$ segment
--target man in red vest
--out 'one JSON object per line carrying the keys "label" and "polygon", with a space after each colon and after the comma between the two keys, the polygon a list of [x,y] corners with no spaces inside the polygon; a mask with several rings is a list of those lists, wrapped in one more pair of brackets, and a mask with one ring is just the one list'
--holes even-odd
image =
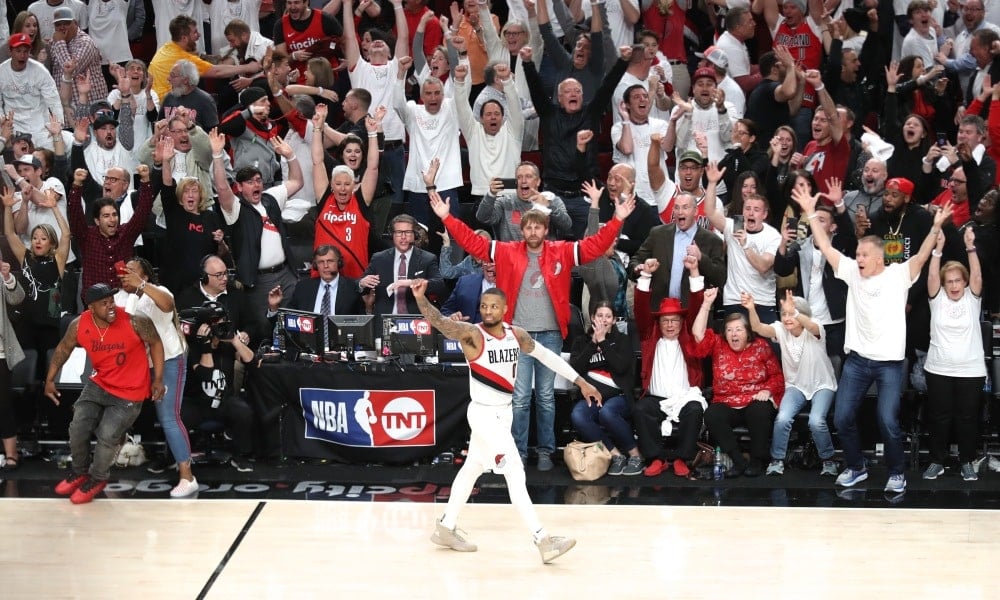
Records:
{"label": "man in red vest", "polygon": [[[113,302],[116,291],[103,282],[87,288],[85,298],[88,308],[70,324],[65,335],[54,351],[46,378],[44,392],[55,404],[59,404],[60,393],[56,389],[55,378],[76,347],[83,347],[92,365],[92,371],[73,409],[73,419],[69,428],[72,470],[68,477],[54,487],[57,494],[68,496],[75,505],[89,502],[105,487],[122,439],[139,414],[143,401],[150,396],[154,402],[162,399],[166,391],[163,381],[164,355],[163,345],[152,321],[142,314],[131,315]],[[92,435],[97,439],[96,449],[91,457],[90,442]],[[146,351],[152,362],[152,378]]]}

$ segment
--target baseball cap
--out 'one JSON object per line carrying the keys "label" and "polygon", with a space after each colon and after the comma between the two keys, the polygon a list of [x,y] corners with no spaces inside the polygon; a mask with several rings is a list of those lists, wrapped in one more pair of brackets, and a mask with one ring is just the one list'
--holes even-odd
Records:
{"label": "baseball cap", "polygon": [[695,53],[696,56],[707,60],[714,65],[722,69],[728,69],[728,58],[723,50],[715,46],[710,46],[702,53]]}
{"label": "baseball cap", "polygon": [[93,303],[115,295],[118,290],[111,287],[105,283],[99,283],[91,286],[86,290],[85,297],[85,303],[89,305]]}
{"label": "baseball cap", "polygon": [[68,21],[75,21],[76,19],[72,9],[68,7],[58,7],[53,13],[53,23],[56,23]]}
{"label": "baseball cap", "polygon": [[703,167],[706,161],[699,151],[695,150],[687,150],[681,154],[678,160],[678,164],[688,161],[694,162]]}
{"label": "baseball cap", "polygon": [[716,74],[714,69],[709,67],[701,67],[696,70],[693,78],[692,79],[692,83],[702,78],[709,78],[715,81],[716,79]]}
{"label": "baseball cap", "polygon": [[32,42],[31,38],[27,34],[21,33],[18,33],[11,35],[8,41],[8,47],[12,49],[16,47],[25,46],[31,46]]}
{"label": "baseball cap", "polygon": [[25,154],[13,161],[17,164],[23,164],[30,165],[37,169],[42,168],[42,164],[38,158],[31,154]]}
{"label": "baseball cap", "polygon": [[109,113],[101,112],[95,119],[93,123],[93,129],[96,130],[105,125],[111,124],[117,127],[119,124],[118,120],[114,118],[113,114]]}
{"label": "baseball cap", "polygon": [[905,178],[897,178],[888,179],[885,185],[885,190],[896,190],[901,192],[907,196],[911,196],[915,189],[914,184],[909,180]]}

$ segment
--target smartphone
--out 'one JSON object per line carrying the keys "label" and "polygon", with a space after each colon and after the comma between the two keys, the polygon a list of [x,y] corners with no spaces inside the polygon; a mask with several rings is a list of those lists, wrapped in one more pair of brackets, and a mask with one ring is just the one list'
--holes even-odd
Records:
{"label": "smartphone", "polygon": [[940,147],[945,147],[948,142],[946,134],[942,133],[937,133],[937,145]]}
{"label": "smartphone", "polygon": [[115,263],[115,268],[118,275],[127,275],[128,272],[125,261],[120,260]]}
{"label": "smartphone", "polygon": [[744,217],[741,215],[734,215],[733,218],[734,225],[733,226],[733,232],[739,231],[743,231],[745,227]]}
{"label": "smartphone", "polygon": [[855,211],[856,216],[865,217],[866,217],[866,214],[867,210],[865,206],[865,205],[860,204],[856,206]]}
{"label": "smartphone", "polygon": [[513,178],[502,178],[501,181],[504,187],[504,189],[515,190],[517,189],[517,180]]}
{"label": "smartphone", "polygon": [[789,230],[797,231],[801,219],[794,217],[789,217],[787,220],[786,229],[791,229]]}

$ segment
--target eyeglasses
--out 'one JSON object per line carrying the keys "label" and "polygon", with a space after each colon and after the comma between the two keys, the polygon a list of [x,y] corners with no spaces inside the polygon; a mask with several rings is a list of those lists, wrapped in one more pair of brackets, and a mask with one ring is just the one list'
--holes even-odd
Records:
{"label": "eyeglasses", "polygon": [[796,316],[796,312],[792,312],[790,313],[785,311],[781,311],[780,316],[783,318],[793,318]]}
{"label": "eyeglasses", "polygon": [[509,30],[504,32],[503,33],[504,36],[512,36],[510,37],[521,35],[525,33],[524,31],[513,31]]}
{"label": "eyeglasses", "polygon": [[187,129],[169,129],[169,133],[176,134],[181,134],[186,133]]}
{"label": "eyeglasses", "polygon": [[109,175],[105,175],[103,179],[106,181],[115,182],[122,182],[127,181],[123,178]]}
{"label": "eyeglasses", "polygon": [[225,270],[220,272],[214,273],[207,273],[206,271],[206,275],[220,280],[224,279],[228,277],[228,270]]}
{"label": "eyeglasses", "polygon": [[412,235],[414,234],[414,230],[393,230],[393,235],[400,236],[405,236]]}
{"label": "eyeglasses", "polygon": [[952,177],[947,180],[951,183],[959,184],[963,184],[968,182],[964,179],[960,179],[953,177]]}

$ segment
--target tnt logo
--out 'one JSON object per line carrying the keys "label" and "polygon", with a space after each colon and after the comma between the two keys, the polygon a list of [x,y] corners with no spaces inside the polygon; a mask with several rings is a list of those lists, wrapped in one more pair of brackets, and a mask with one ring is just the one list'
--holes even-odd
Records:
{"label": "tnt logo", "polygon": [[425,335],[430,335],[432,330],[430,323],[428,321],[421,319],[413,319],[411,320],[401,320],[397,322],[398,333],[404,334]]}
{"label": "tnt logo", "polygon": [[372,447],[407,446],[426,446],[435,444],[435,390],[336,390],[303,388],[299,391],[305,425],[306,438],[319,439],[349,446]]}
{"label": "tnt logo", "polygon": [[292,315],[286,315],[285,322],[285,329],[291,331],[309,334],[315,331],[315,319],[311,317]]}

